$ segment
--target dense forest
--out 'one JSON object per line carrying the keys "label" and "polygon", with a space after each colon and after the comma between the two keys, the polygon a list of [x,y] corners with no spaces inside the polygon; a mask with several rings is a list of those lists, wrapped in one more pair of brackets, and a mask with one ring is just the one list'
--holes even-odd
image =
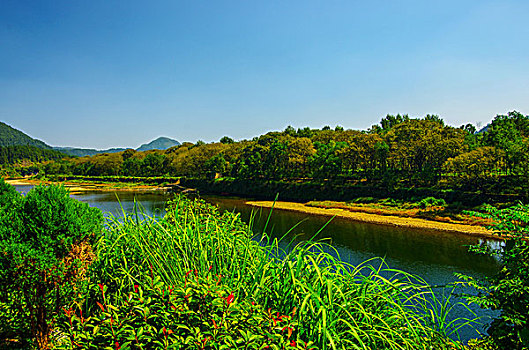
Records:
{"label": "dense forest", "polygon": [[263,179],[289,181],[328,180],[341,181],[347,184],[394,188],[427,187],[459,189],[497,193],[511,193],[527,195],[529,174],[529,117],[515,111],[499,115],[485,128],[477,133],[474,126],[469,124],[458,127],[446,125],[438,115],[428,115],[423,118],[411,118],[407,115],[387,115],[379,123],[364,131],[346,130],[339,126],[319,129],[304,128],[296,129],[290,126],[280,132],[271,132],[252,139],[236,142],[226,136],[216,143],[187,143],[165,150],[154,150],[143,152],[128,149],[123,152],[60,160],[46,163],[41,169],[44,174],[52,174],[92,176],[98,175],[149,176],[184,176],[190,178],[212,179],[218,177],[255,180]]}
{"label": "dense forest", "polygon": [[58,160],[64,158],[66,155],[63,153],[55,150],[45,149],[33,146],[25,145],[19,145],[13,146],[0,147],[0,165],[15,164],[21,162],[26,164],[31,163],[38,163],[50,160]]}
{"label": "dense forest", "polygon": [[0,173],[4,175],[24,175],[37,174],[41,168],[41,164],[48,161],[59,160],[67,156],[65,154],[55,150],[42,148],[29,145],[18,145],[14,146],[8,146],[0,147]]}

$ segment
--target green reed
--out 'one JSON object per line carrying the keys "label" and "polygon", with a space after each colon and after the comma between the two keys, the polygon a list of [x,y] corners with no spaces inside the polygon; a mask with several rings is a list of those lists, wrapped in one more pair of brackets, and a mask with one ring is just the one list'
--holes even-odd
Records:
{"label": "green reed", "polygon": [[167,205],[167,213],[163,219],[143,218],[137,212],[110,223],[107,233],[98,243],[99,260],[95,263],[93,278],[106,285],[117,294],[135,284],[144,282],[146,276],[160,276],[167,285],[183,285],[190,271],[200,274],[214,272],[238,299],[249,299],[264,306],[293,316],[299,324],[299,333],[303,339],[311,340],[321,349],[450,349],[460,347],[447,337],[456,334],[459,326],[472,324],[473,320],[446,321],[451,308],[448,300],[437,298],[430,287],[419,279],[404,272],[390,269],[381,261],[371,260],[356,266],[341,261],[337,252],[329,253],[333,248],[322,243],[311,241],[300,243],[287,252],[280,247],[280,240],[270,238],[263,232],[257,240],[248,225],[235,213],[220,213],[218,209],[200,200],[192,201],[183,197],[178,197]]}

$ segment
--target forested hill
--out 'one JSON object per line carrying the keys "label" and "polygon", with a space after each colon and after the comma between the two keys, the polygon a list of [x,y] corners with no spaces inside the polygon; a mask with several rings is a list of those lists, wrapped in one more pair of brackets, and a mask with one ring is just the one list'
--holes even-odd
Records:
{"label": "forested hill", "polygon": [[39,140],[32,138],[26,134],[0,121],[0,147],[13,146],[26,145],[44,149],[51,149],[52,147]]}
{"label": "forested hill", "polygon": [[158,150],[164,150],[175,146],[179,146],[181,144],[177,141],[166,137],[160,137],[148,143],[142,145],[136,150],[139,151],[144,151],[157,149]]}

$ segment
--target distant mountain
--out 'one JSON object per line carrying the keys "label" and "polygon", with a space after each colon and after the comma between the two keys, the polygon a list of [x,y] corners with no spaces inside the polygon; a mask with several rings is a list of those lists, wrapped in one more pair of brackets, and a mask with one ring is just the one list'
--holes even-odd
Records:
{"label": "distant mountain", "polygon": [[142,145],[136,150],[139,151],[144,151],[156,149],[159,150],[163,150],[167,149],[171,147],[178,146],[181,144],[177,141],[166,137],[160,137],[148,143]]}
{"label": "distant mountain", "polygon": [[[62,147],[53,147],[54,150],[58,150],[71,156],[83,157],[84,156],[92,156],[97,154],[108,153],[115,153],[124,151],[127,148],[113,148],[104,150],[100,150],[84,148]],[[141,145],[136,151],[144,151],[156,149],[160,150],[164,150],[181,144],[177,141],[166,137],[160,137],[146,144]]]}
{"label": "distant mountain", "polygon": [[20,131],[0,121],[0,147],[15,146],[31,146],[40,148],[45,149],[52,149],[52,147],[46,144],[42,141],[35,139]]}
{"label": "distant mountain", "polygon": [[[49,150],[53,150],[61,152],[67,155],[80,157],[106,153],[115,153],[124,151],[127,148],[115,148],[100,150],[86,148],[64,147],[53,147],[48,145],[42,141],[35,139],[20,131],[0,121],[0,147],[17,146],[29,146]],[[146,144],[141,145],[137,150],[139,151],[154,150],[152,149],[164,150],[181,144],[177,141],[166,137],[160,137]]]}
{"label": "distant mountain", "polygon": [[125,148],[113,148],[104,150],[100,150],[84,148],[62,147],[53,147],[53,149],[62,152],[71,156],[83,157],[84,156],[92,156],[97,154],[108,153],[115,153],[120,152],[125,150]]}

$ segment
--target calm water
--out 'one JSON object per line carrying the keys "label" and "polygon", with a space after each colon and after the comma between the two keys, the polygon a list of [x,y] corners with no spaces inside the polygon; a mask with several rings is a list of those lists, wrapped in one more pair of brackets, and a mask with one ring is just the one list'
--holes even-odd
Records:
{"label": "calm water", "polygon": [[[478,243],[484,239],[465,235],[427,230],[410,229],[353,222],[345,219],[334,218],[318,235],[317,239],[326,239],[338,252],[341,259],[356,265],[372,257],[384,257],[387,264],[391,267],[420,276],[430,284],[441,285],[455,281],[454,273],[458,272],[477,278],[481,278],[492,275],[498,269],[498,262],[489,257],[474,255],[468,252],[468,246]],[[140,204],[147,215],[163,215],[164,202],[172,196],[161,194],[152,194],[121,192],[117,193],[105,192],[92,192],[73,195],[71,196],[92,206],[97,207],[114,216],[120,216],[123,210],[131,212],[136,202]],[[274,210],[267,231],[279,237],[299,223],[287,237],[287,241],[296,242],[310,238],[329,222],[329,218],[279,210]],[[211,196],[207,196],[206,200],[219,206],[221,210],[235,211],[241,214],[243,220],[248,221],[254,209],[244,204],[242,199]],[[261,209],[256,212],[253,228],[255,232],[262,232],[270,209]],[[476,336],[476,332],[465,328],[460,335],[465,340]],[[460,307],[453,311],[455,317],[472,316]],[[480,316],[491,316],[491,311],[473,308]],[[486,239],[486,243],[493,247],[500,248],[500,242]],[[16,186],[20,192],[27,192],[32,186]]]}

